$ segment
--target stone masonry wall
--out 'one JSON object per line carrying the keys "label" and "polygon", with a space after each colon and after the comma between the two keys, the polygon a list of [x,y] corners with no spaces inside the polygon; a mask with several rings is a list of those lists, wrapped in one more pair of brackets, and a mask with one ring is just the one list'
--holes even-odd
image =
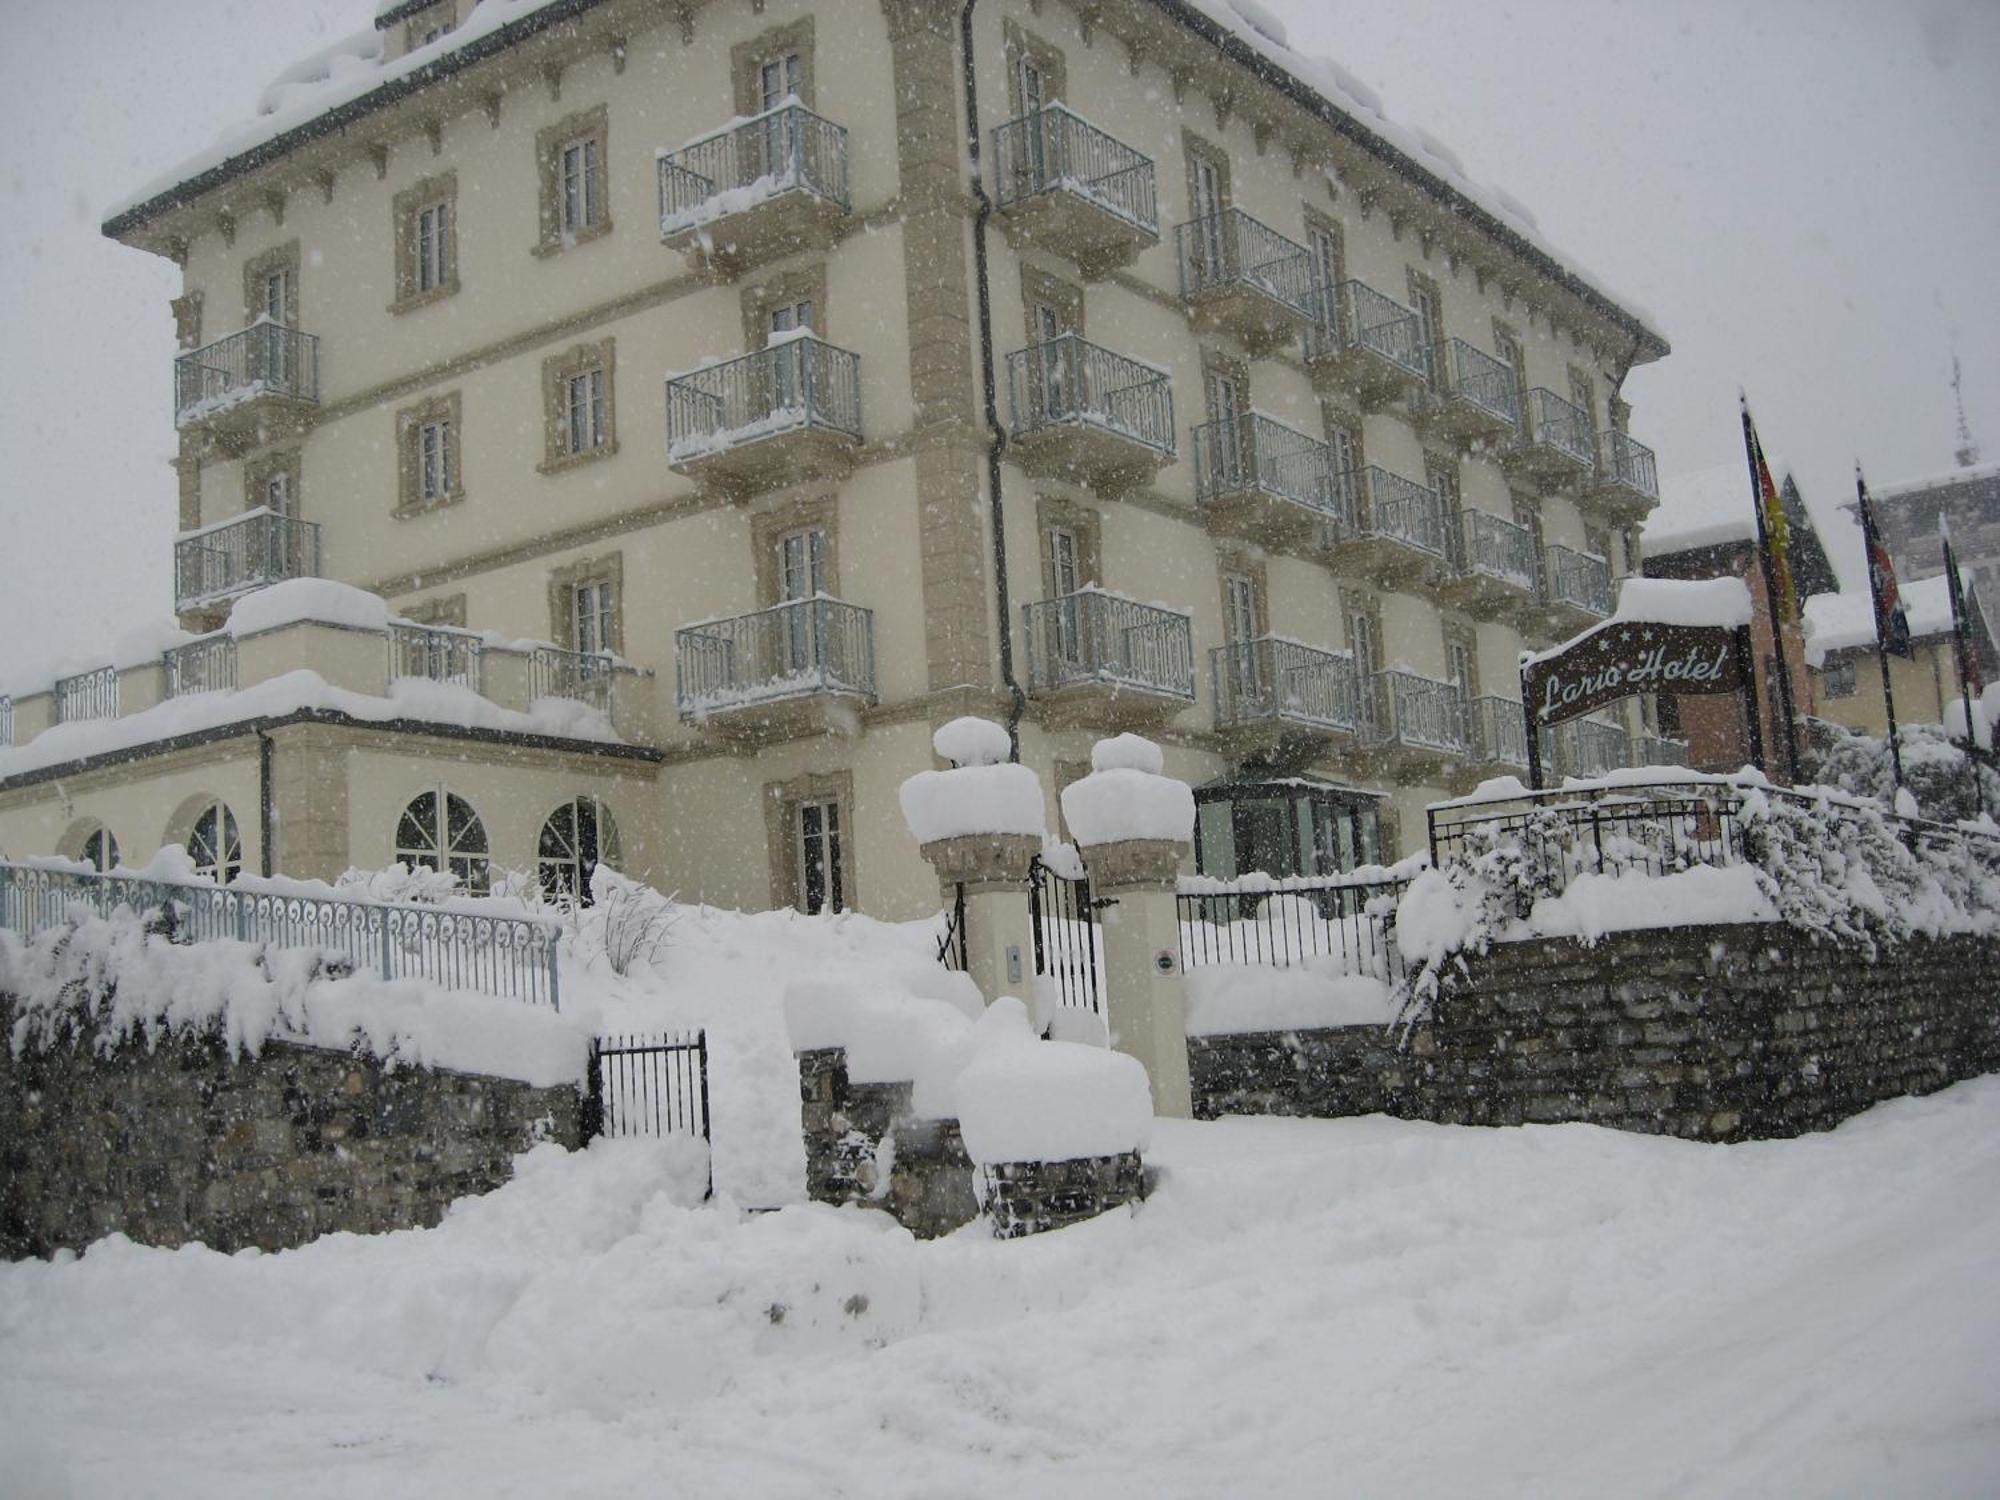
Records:
{"label": "stone masonry wall", "polygon": [[[375,1232],[436,1224],[452,1199],[496,1188],[510,1177],[512,1157],[542,1139],[577,1145],[581,1095],[575,1087],[536,1088],[511,1080],[406,1067],[387,1071],[371,1058],[272,1042],[255,1058],[231,1058],[218,1037],[164,1039],[153,1051],[134,1043],[101,1057],[85,1042],[19,1056],[0,1044],[0,1257],[17,1258],[84,1246],[113,1231],[161,1247],[199,1241],[219,1250],[290,1248],[332,1231]],[[11,1031],[12,1007],[0,999],[0,1042]]]}
{"label": "stone masonry wall", "polygon": [[2000,1068],[2000,942],[1963,937],[1909,942],[1874,957],[1773,924],[1628,932],[1592,946],[1556,939],[1497,945],[1448,978],[1430,1021],[1405,1034],[1376,1026],[1195,1037],[1190,1050],[1197,1114],[1267,1113],[1332,1117],[1378,1112],[1448,1123],[1489,1124],[1576,1121],[1712,1141],[1776,1138],[1829,1127],[1885,1098],[1924,1093]]}

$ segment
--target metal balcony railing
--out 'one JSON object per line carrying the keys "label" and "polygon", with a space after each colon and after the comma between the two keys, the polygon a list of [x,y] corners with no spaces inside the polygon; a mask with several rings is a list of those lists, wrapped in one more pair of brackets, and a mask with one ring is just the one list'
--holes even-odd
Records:
{"label": "metal balcony railing", "polygon": [[1532,591],[1536,584],[1535,548],[1531,529],[1481,511],[1466,509],[1459,513],[1456,529],[1457,567],[1463,575],[1489,577]]}
{"label": "metal balcony railing", "polygon": [[1016,436],[1068,425],[1092,426],[1123,436],[1166,456],[1173,455],[1175,442],[1171,381],[1165,372],[1090,343],[1071,333],[1008,355],[1007,372],[1012,433]]}
{"label": "metal balcony railing", "polygon": [[1473,699],[1470,706],[1471,749],[1482,763],[1526,769],[1528,762],[1527,727],[1523,705],[1520,701],[1489,695]]}
{"label": "metal balcony railing", "polygon": [[1211,648],[1211,670],[1218,725],[1240,725],[1275,720],[1321,729],[1352,732],[1359,726],[1360,712],[1356,671],[1352,657],[1278,637],[1266,636]]}
{"label": "metal balcony railing", "polygon": [[808,335],[790,337],[742,357],[668,379],[666,386],[669,461],[680,462],[796,430],[819,428],[861,438],[859,356]]}
{"label": "metal balcony railing", "polygon": [[1176,232],[1181,291],[1184,298],[1209,290],[1239,286],[1252,287],[1309,319],[1314,313],[1314,286],[1310,254],[1305,248],[1239,209],[1232,208],[1179,225]]}
{"label": "metal balcony railing", "polygon": [[481,638],[474,633],[452,629],[393,623],[388,630],[388,676],[392,682],[399,679],[422,679],[481,690]]}
{"label": "metal balcony railing", "polygon": [[216,635],[170,648],[163,653],[162,664],[165,694],[171,699],[200,693],[236,690],[238,683],[236,639],[228,635]]}
{"label": "metal balcony railing", "polygon": [[1326,358],[1349,349],[1364,349],[1414,377],[1429,378],[1429,355],[1422,337],[1422,323],[1414,311],[1359,280],[1349,280],[1336,286],[1320,282],[1315,289],[1317,315],[1307,338],[1308,358]]}
{"label": "metal balcony railing", "polygon": [[316,403],[319,398],[318,338],[274,321],[261,320],[247,328],[178,357],[175,362],[175,408],[177,425],[184,425],[219,410],[263,394]]}
{"label": "metal balcony railing", "polygon": [[695,719],[723,710],[818,694],[851,694],[873,701],[876,689],[872,611],[821,594],[739,616],[682,627],[676,634],[677,706],[682,719]]}
{"label": "metal balcony railing", "polygon": [[1376,737],[1384,742],[1461,755],[1468,749],[1465,699],[1458,685],[1393,668],[1376,674],[1374,703]]}
{"label": "metal balcony railing", "polygon": [[1621,431],[1608,429],[1599,434],[1600,452],[1600,474],[1602,478],[1651,499],[1658,499],[1659,492],[1656,459],[1652,450]]}
{"label": "metal balcony railing", "polygon": [[579,701],[606,713],[610,713],[613,658],[609,652],[585,653],[548,646],[535,646],[529,654],[530,699],[555,698]]}
{"label": "metal balcony railing", "polygon": [[1548,564],[1546,572],[1547,601],[1551,604],[1569,606],[1601,618],[1609,615],[1612,607],[1609,564],[1605,559],[1576,551],[1562,545],[1550,545],[1547,550]]}
{"label": "metal balcony railing", "polygon": [[226,600],[249,590],[291,578],[319,576],[321,562],[319,526],[260,507],[175,540],[175,608],[185,610]]}
{"label": "metal balcony railing", "polygon": [[1449,338],[1442,346],[1444,392],[1511,426],[1518,427],[1520,420],[1520,396],[1514,372],[1509,365],[1461,339]]}
{"label": "metal balcony railing", "polygon": [[666,236],[749,208],[788,192],[806,192],[847,208],[849,204],[847,133],[841,128],[792,101],[659,156],[658,173],[661,233]]}
{"label": "metal balcony railing", "polygon": [[997,206],[1003,208],[1043,193],[1059,191],[1074,193],[1138,228],[1157,234],[1155,165],[1150,158],[1085,121],[1058,101],[995,128],[993,133]]}
{"label": "metal balcony railing", "polygon": [[1638,767],[1686,767],[1689,763],[1689,745],[1687,741],[1662,736],[1640,735],[1633,740],[1634,765]]}
{"label": "metal balcony railing", "polygon": [[1362,506],[1353,523],[1358,534],[1395,541],[1419,550],[1442,556],[1445,551],[1444,519],[1441,501],[1436,491],[1370,464],[1360,471],[1358,484]]}
{"label": "metal balcony railing", "polygon": [[107,666],[56,679],[53,686],[55,723],[66,723],[118,717],[119,711],[119,675],[115,667]]}
{"label": "metal balcony railing", "polygon": [[1622,727],[1583,717],[1555,727],[1554,731],[1542,730],[1545,755],[1553,747],[1565,774],[1580,777],[1597,777],[1628,768],[1632,763],[1632,741]]}
{"label": "metal balcony railing", "polygon": [[1570,458],[1587,468],[1594,464],[1595,435],[1589,413],[1547,388],[1535,387],[1528,391],[1526,404],[1528,421],[1522,435],[1523,441],[1549,448]]}
{"label": "metal balcony railing", "polygon": [[1229,421],[1212,422],[1196,427],[1193,434],[1197,499],[1207,501],[1247,491],[1257,491],[1322,512],[1331,520],[1350,520],[1352,512],[1339,510],[1339,495],[1335,486],[1332,449],[1325,443],[1259,414],[1249,413]]}
{"label": "metal balcony railing", "polygon": [[1028,643],[1029,691],[1047,691],[1090,682],[1135,688],[1191,700],[1194,696],[1192,631],[1189,615],[1087,588],[1071,594],[1024,605],[1023,614]]}

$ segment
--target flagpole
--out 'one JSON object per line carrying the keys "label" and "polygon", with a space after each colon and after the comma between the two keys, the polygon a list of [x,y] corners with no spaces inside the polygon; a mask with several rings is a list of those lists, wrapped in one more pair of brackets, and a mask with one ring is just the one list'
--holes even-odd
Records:
{"label": "flagpole", "polygon": [[1964,626],[1961,585],[1945,515],[1940,510],[1939,527],[1952,621],[1955,665],[1957,669],[1965,718],[1967,765],[1974,792],[1976,812],[1982,817],[1985,813],[1982,778],[1979,773],[1978,737],[1974,719],[1968,667],[1969,644]]}
{"label": "flagpole", "polygon": [[1874,554],[1880,543],[1860,467],[1857,461],[1856,474],[1858,509],[1864,533],[1864,544],[1867,555],[1867,571],[1887,721],[1895,789],[1900,793],[1904,785],[1903,771],[1887,648],[1883,636],[1883,619],[1879,585],[1874,564]]}
{"label": "flagpole", "polygon": [[1771,620],[1775,651],[1775,669],[1779,690],[1787,778],[1795,784],[1799,778],[1794,702],[1784,632],[1783,601],[1778,588],[1776,568],[1764,515],[1764,477],[1766,468],[1747,405],[1747,397],[1740,394],[1739,398],[1757,527],[1758,550]]}

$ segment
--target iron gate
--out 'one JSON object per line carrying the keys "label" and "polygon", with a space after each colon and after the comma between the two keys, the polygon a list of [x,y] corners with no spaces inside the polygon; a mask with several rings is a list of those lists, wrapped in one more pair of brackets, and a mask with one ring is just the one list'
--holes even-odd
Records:
{"label": "iron gate", "polygon": [[1053,986],[1060,1005],[1103,1014],[1100,982],[1101,940],[1096,917],[1100,903],[1093,899],[1087,869],[1078,877],[1063,876],[1036,854],[1030,865],[1029,897],[1038,990],[1045,979]]}
{"label": "iron gate", "polygon": [[598,1036],[591,1045],[581,1134],[586,1142],[599,1136],[663,1138],[680,1133],[710,1140],[707,1053],[705,1031],[690,1035],[670,1033]]}

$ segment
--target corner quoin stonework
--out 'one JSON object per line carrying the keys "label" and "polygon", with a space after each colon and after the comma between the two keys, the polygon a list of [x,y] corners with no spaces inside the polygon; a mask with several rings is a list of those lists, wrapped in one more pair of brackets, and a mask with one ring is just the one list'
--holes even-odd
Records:
{"label": "corner quoin stonework", "polygon": [[[290,1248],[336,1230],[366,1233],[436,1225],[453,1199],[492,1190],[511,1178],[513,1156],[546,1139],[573,1148],[579,1143],[580,1093],[575,1087],[536,1088],[512,1080],[404,1066],[389,1071],[372,1058],[272,1041],[255,1057],[231,1057],[218,1034],[125,1044],[103,1056],[88,1040],[14,1053],[0,1044],[0,1258],[15,1259],[83,1247],[115,1231],[145,1244],[172,1247],[197,1240],[219,1251]],[[0,996],[0,1032],[12,1032],[13,1006]]]}
{"label": "corner quoin stonework", "polygon": [[2000,1067],[2000,941],[1970,937],[1914,940],[1871,954],[1768,923],[1616,934],[1590,948],[1567,938],[1497,945],[1445,980],[1433,1017],[1408,1034],[1380,1026],[1205,1036],[1189,1043],[1197,1117],[1260,1113],[1329,1118],[1374,1113],[1445,1123],[1487,1125],[1577,1122],[1712,1142],[1780,1138],[1828,1128],[1884,1099],[1928,1093]]}

